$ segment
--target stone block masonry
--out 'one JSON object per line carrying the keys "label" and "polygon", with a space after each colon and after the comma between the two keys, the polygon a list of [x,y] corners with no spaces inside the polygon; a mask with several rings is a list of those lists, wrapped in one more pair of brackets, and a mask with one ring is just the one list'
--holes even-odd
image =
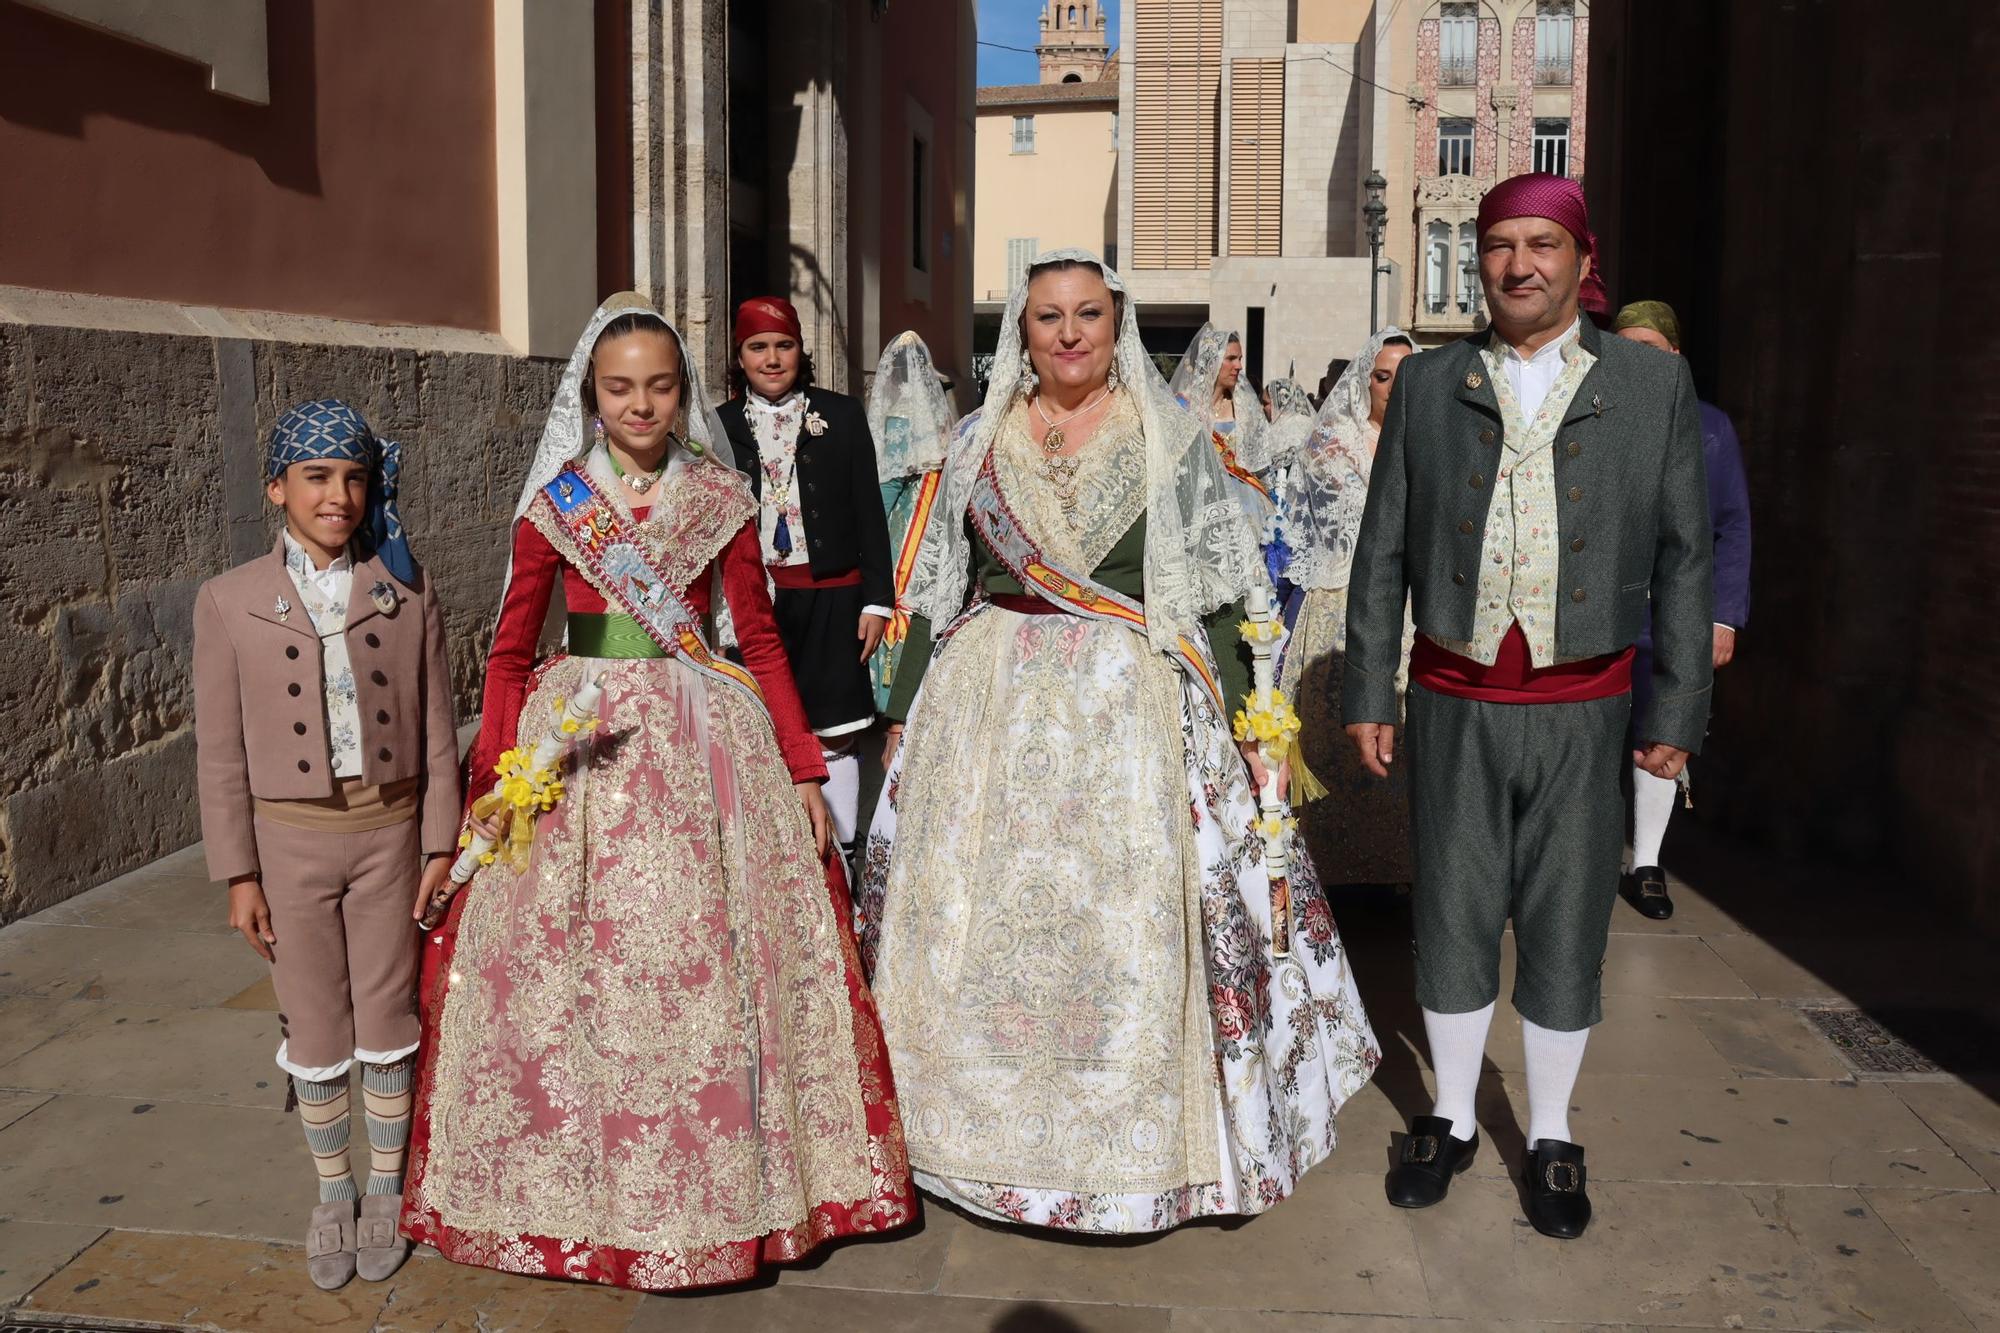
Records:
{"label": "stone block masonry", "polygon": [[270,549],[279,525],[261,490],[265,441],[276,414],[298,400],[336,395],[354,403],[380,434],[405,445],[401,510],[420,560],[440,584],[450,642],[454,691],[461,717],[471,717],[497,607],[513,508],[560,371],[560,363],[479,352],[429,351],[0,323],[0,759],[0,925],[45,907],[196,840],[190,616],[202,580]]}

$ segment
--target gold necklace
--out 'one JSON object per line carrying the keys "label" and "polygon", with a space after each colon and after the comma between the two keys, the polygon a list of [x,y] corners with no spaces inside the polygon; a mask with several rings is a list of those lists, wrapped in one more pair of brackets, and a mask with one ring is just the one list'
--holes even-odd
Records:
{"label": "gold necklace", "polygon": [[1047,413],[1038,394],[1033,398],[1034,408],[1045,424],[1047,430],[1041,445],[1045,453],[1052,455],[1059,454],[1066,444],[1066,438],[1062,427],[1093,410],[1109,397],[1113,390],[1108,384],[1097,397],[1059,420],[1052,420]]}

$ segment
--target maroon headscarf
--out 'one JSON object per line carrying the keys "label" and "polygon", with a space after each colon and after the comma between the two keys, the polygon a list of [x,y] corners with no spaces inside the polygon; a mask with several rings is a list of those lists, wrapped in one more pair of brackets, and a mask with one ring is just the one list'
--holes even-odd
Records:
{"label": "maroon headscarf", "polygon": [[1594,234],[1590,231],[1586,205],[1580,185],[1572,179],[1548,173],[1524,173],[1496,183],[1481,199],[1475,227],[1480,238],[1497,222],[1525,216],[1542,217],[1557,222],[1572,234],[1582,253],[1591,259],[1590,271],[1581,283],[1578,300],[1581,309],[1600,319],[1610,317],[1612,309],[1601,274],[1602,260]]}
{"label": "maroon headscarf", "polygon": [[782,297],[757,297],[742,302],[736,313],[733,332],[733,343],[739,347],[748,339],[761,333],[784,334],[803,344],[801,321],[795,307]]}

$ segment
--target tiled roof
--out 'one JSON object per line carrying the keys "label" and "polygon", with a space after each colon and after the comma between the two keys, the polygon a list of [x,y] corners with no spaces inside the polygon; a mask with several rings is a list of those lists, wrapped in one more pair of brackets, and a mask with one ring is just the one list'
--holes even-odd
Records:
{"label": "tiled roof", "polygon": [[1092,82],[1009,85],[982,87],[977,90],[977,106],[981,108],[992,106],[1014,106],[1035,104],[1116,103],[1118,96],[1118,80],[1114,78]]}

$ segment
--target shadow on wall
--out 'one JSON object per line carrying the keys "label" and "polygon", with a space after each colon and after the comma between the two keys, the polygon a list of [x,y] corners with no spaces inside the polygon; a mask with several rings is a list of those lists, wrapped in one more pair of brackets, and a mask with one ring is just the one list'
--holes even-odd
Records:
{"label": "shadow on wall", "polygon": [[[0,119],[80,140],[91,117],[103,116],[203,139],[256,162],[269,182],[314,197],[323,192],[319,173],[315,0],[288,0],[267,7],[270,105],[258,106],[214,94],[204,66],[62,18],[8,3],[0,4]],[[88,68],[81,74],[71,62],[46,59],[49,51],[87,51]]]}

